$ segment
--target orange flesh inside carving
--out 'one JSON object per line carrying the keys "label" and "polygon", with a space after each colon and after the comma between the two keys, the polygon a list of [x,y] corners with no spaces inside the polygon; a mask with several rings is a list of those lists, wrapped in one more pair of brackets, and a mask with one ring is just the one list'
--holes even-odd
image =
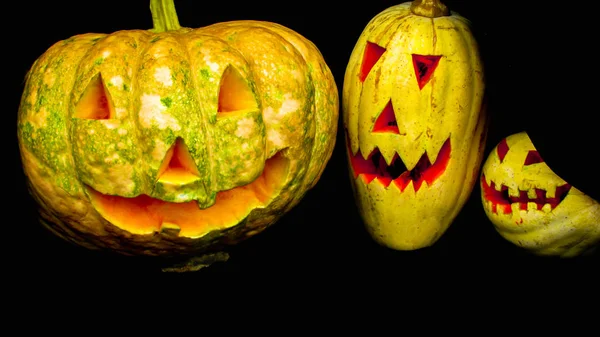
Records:
{"label": "orange flesh inside carving", "polygon": [[168,151],[159,170],[159,181],[178,185],[188,183],[198,179],[200,175],[194,162],[182,138],[177,138],[175,144]]}
{"label": "orange flesh inside carving", "polygon": [[250,88],[237,69],[229,65],[225,70],[222,76],[219,93],[218,108],[218,117],[222,116],[223,114],[232,112],[258,109],[258,105],[254,96]]}
{"label": "orange flesh inside carving", "polygon": [[115,113],[111,98],[108,91],[105,87],[101,74],[99,74],[91,80],[91,82],[86,89],[77,105],[74,115],[74,117],[84,119],[92,119],[97,120],[110,119],[115,117]]}
{"label": "orange flesh inside carving", "polygon": [[[160,200],[145,195],[141,195],[133,198],[127,198],[102,194],[88,187],[90,199],[96,210],[107,220],[117,226],[133,233],[145,234],[155,232],[167,227],[179,229],[179,236],[190,237],[202,236],[212,230],[230,227],[236,224],[248,215],[251,210],[265,206],[276,194],[286,180],[289,164],[289,160],[279,153],[267,160],[262,174],[250,184],[229,190],[217,192],[215,204],[205,209],[200,209],[195,201],[180,203],[173,203]],[[174,178],[178,172],[173,170],[169,175]]]}

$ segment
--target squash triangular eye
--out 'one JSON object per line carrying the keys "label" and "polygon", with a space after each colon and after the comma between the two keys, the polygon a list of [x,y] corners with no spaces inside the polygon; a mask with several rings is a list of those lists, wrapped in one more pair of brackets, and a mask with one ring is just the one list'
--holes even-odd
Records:
{"label": "squash triangular eye", "polygon": [[91,80],[77,104],[74,115],[77,118],[99,120],[115,118],[114,107],[109,93],[104,84],[101,74],[99,74]]}
{"label": "squash triangular eye", "polygon": [[363,83],[366,78],[373,67],[378,61],[382,55],[386,50],[386,49],[376,44],[371,42],[367,42],[364,52],[363,57],[360,75],[360,81]]}
{"label": "squash triangular eye", "polygon": [[497,150],[497,154],[500,160],[502,163],[506,155],[509,150],[509,146],[508,146],[506,138],[505,138],[500,141],[501,142],[497,145],[496,152]]}
{"label": "squash triangular eye", "polygon": [[544,162],[544,161],[538,152],[539,151],[534,150],[530,150],[528,153],[524,163],[524,166],[526,166],[530,165]]}
{"label": "squash triangular eye", "polygon": [[413,54],[412,57],[414,69],[418,84],[420,89],[421,89],[428,83],[440,60],[441,56],[431,55],[423,55]]}
{"label": "squash triangular eye", "polygon": [[173,184],[185,184],[198,179],[200,174],[194,161],[187,147],[182,138],[177,138],[173,146],[168,151],[159,169],[158,178],[159,181]]}
{"label": "squash triangular eye", "polygon": [[399,134],[399,131],[392,103],[392,101],[390,100],[380,114],[375,123],[373,127],[373,132],[383,132]]}
{"label": "squash triangular eye", "polygon": [[254,95],[246,80],[242,76],[236,68],[230,65],[225,70],[221,78],[218,102],[218,117],[226,113],[245,110],[254,110],[259,108]]}

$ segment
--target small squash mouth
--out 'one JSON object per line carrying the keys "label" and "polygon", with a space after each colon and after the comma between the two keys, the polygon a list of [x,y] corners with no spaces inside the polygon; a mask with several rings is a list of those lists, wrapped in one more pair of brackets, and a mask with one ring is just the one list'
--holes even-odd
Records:
{"label": "small squash mouth", "polygon": [[496,189],[496,185],[494,181],[492,181],[488,184],[484,174],[481,175],[481,185],[484,199],[491,202],[491,209],[492,213],[499,214],[499,213],[508,214],[512,213],[512,209],[511,205],[517,203],[520,210],[528,210],[528,205],[531,201],[536,204],[536,208],[541,211],[546,204],[549,204],[551,210],[555,209],[567,196],[571,188],[571,184],[566,184],[556,187],[555,196],[553,197],[548,197],[545,189],[534,188],[536,195],[534,198],[529,197],[527,190],[519,190],[519,196],[513,196],[509,195],[508,187],[502,184],[499,191]]}
{"label": "small squash mouth", "polygon": [[348,153],[350,158],[350,162],[355,179],[361,177],[367,185],[374,180],[387,187],[393,182],[403,192],[412,181],[415,192],[419,190],[425,180],[430,187],[445,171],[449,162],[451,150],[450,138],[448,138],[440,149],[436,161],[432,164],[426,152],[421,157],[419,161],[412,170],[408,170],[397,153],[394,156],[389,166],[377,147],[368,155],[367,159],[362,158],[360,151],[353,155],[348,143]]}
{"label": "small squash mouth", "polygon": [[149,234],[159,232],[175,232],[178,236],[193,238],[202,236],[213,230],[231,227],[239,223],[254,209],[265,207],[272,199],[276,197],[287,180],[289,165],[289,160],[279,151],[266,161],[262,174],[251,183],[228,190],[217,192],[215,203],[210,207],[201,209],[196,201],[183,202],[179,203],[169,202],[154,198],[144,194],[132,198],[103,194],[88,186],[87,190],[90,201],[98,213],[106,220],[118,227],[134,234]]}

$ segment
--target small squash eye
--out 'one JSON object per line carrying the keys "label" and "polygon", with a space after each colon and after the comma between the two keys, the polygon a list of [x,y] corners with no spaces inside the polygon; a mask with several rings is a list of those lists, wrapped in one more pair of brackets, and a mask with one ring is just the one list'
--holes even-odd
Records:
{"label": "small squash eye", "polygon": [[525,166],[544,162],[544,161],[536,150],[531,150],[529,151],[524,163]]}
{"label": "small squash eye", "polygon": [[497,152],[499,159],[500,157],[500,162],[504,162],[503,161],[506,155],[509,150],[509,147],[505,138],[498,144],[497,148]]}

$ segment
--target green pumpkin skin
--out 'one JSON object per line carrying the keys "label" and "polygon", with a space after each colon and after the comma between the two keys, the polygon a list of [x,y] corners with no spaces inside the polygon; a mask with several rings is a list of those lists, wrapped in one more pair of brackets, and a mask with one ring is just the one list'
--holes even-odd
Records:
{"label": "green pumpkin skin", "polygon": [[218,244],[234,244],[260,232],[278,220],[301,200],[318,181],[334,149],[338,115],[338,93],[332,74],[316,46],[298,33],[276,23],[253,21],[231,21],[194,29],[176,26],[170,30],[130,30],[104,34],[81,34],[56,43],[37,59],[28,73],[18,113],[18,137],[23,167],[31,194],[39,204],[42,222],[53,232],[66,240],[91,249],[104,248],[128,255],[167,255],[205,251]]}

